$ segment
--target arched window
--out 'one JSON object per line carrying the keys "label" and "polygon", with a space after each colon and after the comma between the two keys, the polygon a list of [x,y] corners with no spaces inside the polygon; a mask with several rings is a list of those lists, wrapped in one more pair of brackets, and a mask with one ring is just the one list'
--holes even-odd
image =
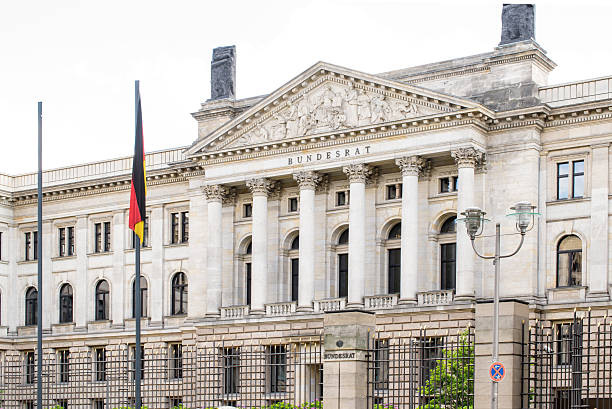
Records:
{"label": "arched window", "polygon": [[37,325],[37,311],[38,299],[37,301],[38,293],[36,287],[29,287],[26,292],[25,301],[25,326],[32,325]]}
{"label": "arched window", "polygon": [[451,290],[456,288],[456,216],[451,216],[445,220],[440,229],[438,240],[440,244],[440,288],[443,290]]}
{"label": "arched window", "polygon": [[[141,317],[148,317],[148,295],[147,280],[141,276],[140,279],[141,306]],[[136,302],[135,304],[136,296],[136,280],[134,280],[132,286],[132,318],[136,318]]]}
{"label": "arched window", "polygon": [[401,237],[401,222],[394,225],[390,230],[387,239],[388,272],[388,294],[395,294],[400,292],[401,268],[401,245],[400,241]]}
{"label": "arched window", "polygon": [[250,238],[247,246],[243,255],[244,265],[244,283],[245,287],[244,296],[244,305],[251,305],[251,284],[252,264],[251,260],[252,252],[252,241]]}
{"label": "arched window", "polygon": [[61,286],[59,296],[60,300],[60,312],[59,323],[71,323],[73,320],[73,290],[70,284],[66,283]]}
{"label": "arched window", "polygon": [[109,320],[109,309],[110,305],[109,294],[110,294],[108,282],[105,280],[100,280],[96,286],[96,295],[95,316],[95,320]]}
{"label": "arched window", "polygon": [[291,301],[298,301],[299,287],[299,234],[291,242],[289,254],[291,275]]}
{"label": "arched window", "polygon": [[557,250],[557,287],[578,286],[582,285],[582,243],[580,238],[575,235],[567,235],[559,242]]}
{"label": "arched window", "polygon": [[348,297],[348,271],[349,267],[348,262],[348,254],[349,232],[348,228],[342,232],[338,238],[337,247],[338,256],[337,254],[338,268],[338,297]]}
{"label": "arched window", "polygon": [[187,314],[188,290],[188,286],[185,274],[182,272],[177,272],[172,279],[172,298],[171,315],[180,315]]}

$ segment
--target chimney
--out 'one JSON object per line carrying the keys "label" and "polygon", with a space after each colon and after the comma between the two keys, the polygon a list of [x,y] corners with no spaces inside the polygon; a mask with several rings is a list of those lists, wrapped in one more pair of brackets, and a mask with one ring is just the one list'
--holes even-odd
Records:
{"label": "chimney", "polygon": [[504,4],[502,11],[502,30],[501,39],[499,46],[531,39],[535,40],[535,4]]}
{"label": "chimney", "polygon": [[236,64],[236,48],[232,45],[213,49],[213,55],[211,63],[211,100],[226,99],[231,99],[235,98]]}

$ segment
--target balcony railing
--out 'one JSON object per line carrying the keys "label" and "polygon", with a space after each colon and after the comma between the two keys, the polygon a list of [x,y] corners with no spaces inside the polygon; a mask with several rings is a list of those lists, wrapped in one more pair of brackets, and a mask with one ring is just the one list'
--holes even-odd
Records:
{"label": "balcony railing", "polygon": [[242,318],[249,315],[250,308],[249,305],[239,305],[237,306],[221,307],[220,310],[221,314],[221,318],[226,318],[231,319]]}
{"label": "balcony railing", "polygon": [[417,297],[418,305],[422,306],[447,305],[452,303],[454,298],[454,290],[436,290],[432,291],[422,292],[417,293]]}
{"label": "balcony railing", "polygon": [[387,294],[385,295],[365,296],[364,299],[365,305],[365,309],[372,310],[383,309],[387,309],[392,308],[398,304],[398,294]]}
{"label": "balcony railing", "polygon": [[603,100],[612,98],[612,77],[604,77],[594,79],[543,87],[539,88],[539,97],[541,101],[555,107],[559,106],[575,104],[586,102]]}
{"label": "balcony railing", "polygon": [[318,300],[314,300],[314,308],[315,312],[319,312],[336,311],[344,310],[346,307],[346,296],[341,298],[337,298]]}
{"label": "balcony railing", "polygon": [[268,316],[283,316],[290,315],[296,312],[297,306],[297,302],[281,302],[279,303],[265,304],[266,314]]}

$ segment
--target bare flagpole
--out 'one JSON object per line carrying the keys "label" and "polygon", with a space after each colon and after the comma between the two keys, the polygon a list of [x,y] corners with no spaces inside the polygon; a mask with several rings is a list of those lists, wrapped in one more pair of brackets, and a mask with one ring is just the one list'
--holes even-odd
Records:
{"label": "bare flagpole", "polygon": [[43,357],[42,340],[42,295],[43,291],[42,274],[42,184],[43,183],[42,176],[42,103],[40,100],[38,103],[38,188],[37,197],[38,201],[37,228],[37,233],[38,237],[37,244],[38,285],[37,298],[37,351],[38,355],[37,364],[37,408],[42,409],[42,361]]}
{"label": "bare flagpole", "polygon": [[[134,233],[135,249],[135,295],[134,299],[135,307],[135,330],[136,332],[134,360],[135,358],[135,388],[136,402],[135,409],[142,409],[141,382],[141,302],[140,269],[141,271],[140,254],[140,238]],[[135,122],[136,132],[138,132],[138,128],[139,100],[140,96],[139,91],[139,81],[135,80],[135,109],[136,113]]]}

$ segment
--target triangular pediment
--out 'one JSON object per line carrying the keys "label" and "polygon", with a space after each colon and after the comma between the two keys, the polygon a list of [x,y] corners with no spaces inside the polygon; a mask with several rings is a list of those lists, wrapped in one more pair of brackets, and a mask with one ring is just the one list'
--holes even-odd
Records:
{"label": "triangular pediment", "polygon": [[187,156],[272,143],[281,143],[322,134],[445,113],[476,107],[476,103],[397,82],[323,63],[318,63],[237,117],[193,144],[186,152]]}

